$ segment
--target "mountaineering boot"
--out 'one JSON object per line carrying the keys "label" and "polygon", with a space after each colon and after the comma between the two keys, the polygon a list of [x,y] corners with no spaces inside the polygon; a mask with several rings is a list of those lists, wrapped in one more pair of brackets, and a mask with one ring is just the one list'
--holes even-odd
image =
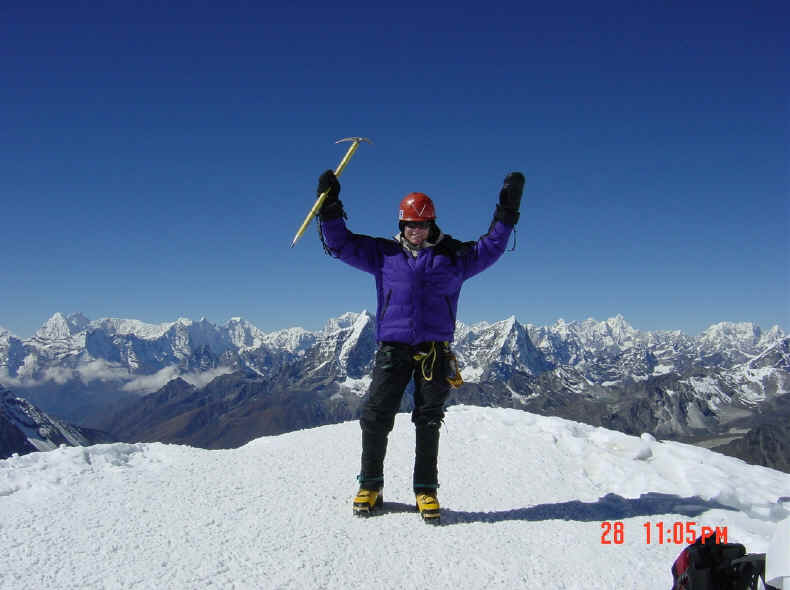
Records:
{"label": "mountaineering boot", "polygon": [[424,522],[431,524],[439,524],[440,520],[440,507],[435,490],[427,490],[416,493],[416,502],[417,508]]}
{"label": "mountaineering boot", "polygon": [[357,516],[369,516],[374,513],[375,510],[383,505],[383,496],[380,490],[371,490],[360,488],[353,502],[353,513]]}

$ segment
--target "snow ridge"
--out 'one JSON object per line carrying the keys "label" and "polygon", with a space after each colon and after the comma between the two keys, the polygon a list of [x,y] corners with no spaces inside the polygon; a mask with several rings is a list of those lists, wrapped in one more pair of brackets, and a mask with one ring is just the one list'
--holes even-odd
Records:
{"label": "snow ridge", "polygon": [[[683,544],[666,543],[646,542],[644,522],[716,527],[726,527],[729,542],[743,543],[749,552],[767,552],[773,536],[790,526],[790,508],[778,500],[790,492],[790,475],[758,467],[696,447],[623,434],[570,421],[513,410],[456,406],[448,411],[440,458],[442,526],[426,527],[414,512],[411,485],[413,430],[408,414],[399,414],[389,441],[383,514],[371,519],[353,519],[350,508],[359,440],[358,423],[351,422],[258,439],[236,450],[212,451],[159,443],[98,445],[86,448],[61,448],[0,461],[0,587],[159,587],[164,576],[173,590],[201,587],[376,588],[559,588],[664,590],[672,585],[670,568]],[[287,497],[306,472],[311,474],[311,493],[302,496],[300,511],[284,510],[275,499]],[[616,544],[601,525],[622,522],[624,542]]]}

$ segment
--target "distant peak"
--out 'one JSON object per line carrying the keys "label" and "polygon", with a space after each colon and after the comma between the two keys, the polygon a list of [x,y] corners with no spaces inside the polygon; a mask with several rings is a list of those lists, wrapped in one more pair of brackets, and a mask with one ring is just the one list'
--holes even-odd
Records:
{"label": "distant peak", "polygon": [[66,318],[70,322],[80,324],[87,324],[91,321],[85,315],[80,312],[76,312],[71,314]]}
{"label": "distant peak", "polygon": [[625,319],[622,314],[618,314],[614,317],[608,319],[606,323],[611,327],[614,327],[624,329],[633,329],[629,323]]}
{"label": "distant peak", "polygon": [[350,328],[357,324],[359,322],[366,322],[372,320],[373,316],[365,309],[358,313],[356,312],[347,312],[337,317],[329,319],[326,323],[323,331],[326,333],[331,333],[340,330]]}
{"label": "distant peak", "polygon": [[707,330],[749,330],[754,328],[754,324],[751,322],[735,322],[724,321],[712,324]]}
{"label": "distant peak", "polygon": [[372,320],[373,320],[373,315],[371,314],[365,309],[357,316],[355,323],[367,323]]}
{"label": "distant peak", "polygon": [[518,329],[519,324],[515,316],[516,315],[512,315],[497,323],[500,327],[501,326],[504,330],[511,331]]}
{"label": "distant peak", "polygon": [[703,338],[759,338],[761,332],[760,328],[751,322],[720,322],[710,325],[702,334]]}
{"label": "distant peak", "polygon": [[62,312],[55,312],[36,333],[36,336],[47,339],[65,339],[71,336],[71,332],[68,321]]}
{"label": "distant peak", "polygon": [[184,379],[180,376],[179,376],[169,381],[163,386],[162,390],[170,390],[178,388],[184,388],[193,390],[197,388],[195,386]]}

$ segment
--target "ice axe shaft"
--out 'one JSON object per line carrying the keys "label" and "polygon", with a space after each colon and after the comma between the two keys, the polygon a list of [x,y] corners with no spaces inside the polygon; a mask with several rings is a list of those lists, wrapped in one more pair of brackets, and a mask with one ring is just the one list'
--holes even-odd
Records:
{"label": "ice axe shaft", "polygon": [[[336,177],[339,177],[362,141],[373,144],[370,139],[361,137],[352,137],[338,140],[334,143],[353,142],[334,172]],[[291,246],[292,248],[302,236],[306,230],[312,218],[316,216],[322,205],[329,193],[329,188],[319,196],[297,232],[292,242]]]}

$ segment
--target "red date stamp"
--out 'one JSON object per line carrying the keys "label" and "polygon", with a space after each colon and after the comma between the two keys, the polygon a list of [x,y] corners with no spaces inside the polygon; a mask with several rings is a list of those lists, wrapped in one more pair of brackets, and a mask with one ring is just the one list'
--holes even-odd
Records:
{"label": "red date stamp", "polygon": [[[728,534],[727,527],[713,527],[700,525],[694,521],[684,522],[679,521],[673,522],[648,522],[642,524],[643,532],[642,538],[647,545],[654,544],[669,544],[686,545],[694,543],[700,536],[703,544],[707,543],[718,544],[727,543]],[[626,536],[625,525],[622,521],[602,521],[601,545],[620,545],[625,543]]]}

